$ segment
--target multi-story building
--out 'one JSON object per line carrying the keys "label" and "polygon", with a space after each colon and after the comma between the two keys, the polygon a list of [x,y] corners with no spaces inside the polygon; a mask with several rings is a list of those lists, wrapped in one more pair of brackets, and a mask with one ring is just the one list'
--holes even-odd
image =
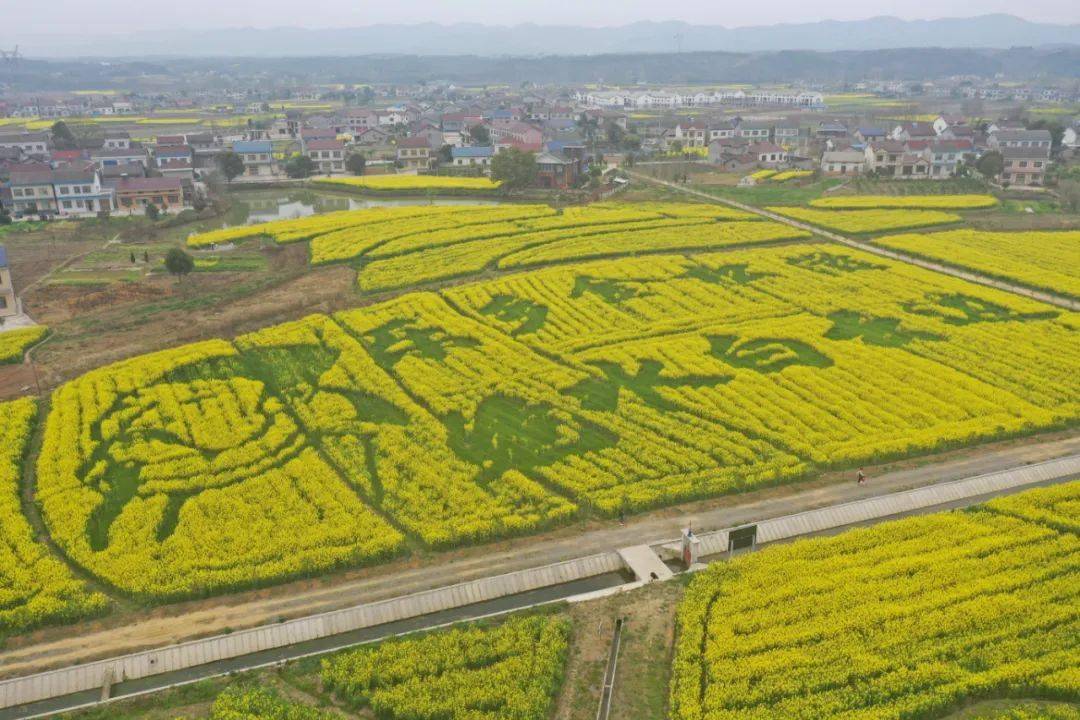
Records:
{"label": "multi-story building", "polygon": [[12,316],[18,314],[18,307],[8,261],[6,248],[0,244],[0,318]]}
{"label": "multi-story building", "polygon": [[50,136],[46,133],[34,133],[25,132],[19,133],[0,134],[0,149],[11,148],[18,149],[24,157],[35,159],[46,159],[49,154]]}
{"label": "multi-story building", "polygon": [[1039,186],[1043,184],[1046,170],[1049,163],[1046,152],[1040,147],[1005,147],[1000,150],[1003,157],[1004,165],[1001,177],[1002,181],[1015,185],[1030,186]]}
{"label": "multi-story building", "polygon": [[431,153],[431,147],[426,137],[422,136],[406,137],[398,143],[397,152],[397,159],[401,166],[407,169],[418,170],[427,170],[431,168],[434,159]]}
{"label": "multi-story building", "polygon": [[257,141],[238,141],[233,144],[233,151],[241,157],[245,168],[244,176],[273,176],[273,154],[272,143],[266,139]]}
{"label": "multi-story building", "polygon": [[112,182],[117,210],[131,214],[145,212],[146,207],[152,204],[163,210],[182,210],[185,206],[182,179],[174,177],[157,177],[149,178],[139,177],[137,178],[121,178]]}
{"label": "multi-story building", "polygon": [[13,213],[16,217],[29,216],[53,216],[58,212],[52,176],[53,170],[46,166],[37,166],[29,168],[16,168],[11,171],[10,186]]}
{"label": "multi-story building", "polygon": [[478,166],[486,169],[490,167],[491,161],[494,155],[494,148],[490,146],[471,146],[467,147],[452,147],[451,152],[452,164],[457,167]]}
{"label": "multi-story building", "polygon": [[52,180],[54,187],[58,215],[62,217],[81,217],[95,215],[100,212],[109,212],[114,209],[112,189],[102,185],[101,177],[96,167],[91,166],[84,168],[63,168],[54,170]]}
{"label": "multi-story building", "polygon": [[345,166],[345,144],[336,139],[314,139],[303,142],[305,153],[313,162],[317,172],[323,174],[331,174],[344,172]]}
{"label": "multi-story building", "polygon": [[1021,148],[1029,150],[1040,150],[1046,159],[1050,155],[1052,144],[1052,138],[1049,130],[1018,130],[1007,129],[994,132],[992,131],[988,138],[988,146],[993,149],[1002,150],[1006,148]]}

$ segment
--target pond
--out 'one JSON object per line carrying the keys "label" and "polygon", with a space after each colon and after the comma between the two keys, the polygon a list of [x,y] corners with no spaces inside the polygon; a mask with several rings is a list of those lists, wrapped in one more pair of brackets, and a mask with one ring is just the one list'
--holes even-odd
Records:
{"label": "pond", "polygon": [[341,194],[308,190],[286,190],[237,191],[229,196],[233,204],[224,219],[226,224],[231,226],[297,218],[328,212],[378,207],[387,207],[421,205],[459,205],[478,204],[487,205],[498,204],[497,200],[448,197],[365,198],[345,196]]}

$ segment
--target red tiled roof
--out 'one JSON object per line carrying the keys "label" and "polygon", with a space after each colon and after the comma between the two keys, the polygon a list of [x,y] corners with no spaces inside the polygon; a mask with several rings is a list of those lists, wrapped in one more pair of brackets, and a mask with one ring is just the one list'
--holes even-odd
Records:
{"label": "red tiled roof", "polygon": [[340,150],[344,148],[344,144],[340,141],[336,139],[324,138],[309,140],[305,142],[305,148],[308,150],[322,151],[323,150]]}
{"label": "red tiled roof", "polygon": [[129,177],[118,180],[115,186],[118,192],[163,192],[174,191],[178,192],[182,190],[182,181],[178,178],[161,177],[145,178],[140,177],[134,178]]}
{"label": "red tiled roof", "polygon": [[431,146],[427,137],[423,136],[410,136],[399,141],[398,146],[404,148],[430,148]]}

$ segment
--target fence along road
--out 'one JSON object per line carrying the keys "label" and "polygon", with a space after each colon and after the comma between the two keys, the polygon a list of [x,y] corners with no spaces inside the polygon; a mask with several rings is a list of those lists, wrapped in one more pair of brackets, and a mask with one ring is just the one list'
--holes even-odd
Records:
{"label": "fence along road", "polygon": [[657,184],[716,203],[726,205],[827,238],[833,241],[870,253],[962,279],[967,281],[1020,295],[1069,310],[1080,311],[1080,302],[1054,294],[1028,288],[948,265],[930,261],[858,240],[768,211],[758,207],[685,187],[678,184],[627,170],[630,176],[646,182]]}
{"label": "fence along road", "polygon": [[[397,634],[447,624],[446,612],[473,607],[482,610],[453,617],[448,621],[506,612],[615,586],[634,587],[638,585],[619,578],[626,569],[621,553],[613,551],[531,569],[505,574],[300,619],[0,682],[0,720],[32,718],[98,703],[102,686],[115,684],[122,697],[146,693],[234,671],[252,668]],[[758,543],[767,543],[920,512],[971,504],[1022,488],[1080,477],[1080,453],[1052,460],[894,493],[867,498],[756,522]],[[730,528],[698,534],[703,556],[716,555],[726,550]],[[333,638],[368,630],[357,638],[334,643]],[[670,549],[671,541],[660,541],[652,544]],[[331,639],[313,650],[311,643]]]}

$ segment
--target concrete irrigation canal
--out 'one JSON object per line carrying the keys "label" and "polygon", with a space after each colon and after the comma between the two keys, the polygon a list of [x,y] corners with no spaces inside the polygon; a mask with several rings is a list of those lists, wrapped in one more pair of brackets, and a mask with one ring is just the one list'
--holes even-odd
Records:
{"label": "concrete irrigation canal", "polygon": [[[814,509],[709,532],[684,533],[682,539],[663,539],[557,563],[488,577],[293,620],[7,680],[0,682],[0,720],[24,720],[147,693],[229,673],[262,667],[412,632],[561,601],[580,601],[675,577],[676,573],[704,568],[705,563],[764,545],[909,515],[971,505],[1002,494],[1080,477],[1080,453],[1048,461]],[[613,683],[616,648],[610,662]]]}

